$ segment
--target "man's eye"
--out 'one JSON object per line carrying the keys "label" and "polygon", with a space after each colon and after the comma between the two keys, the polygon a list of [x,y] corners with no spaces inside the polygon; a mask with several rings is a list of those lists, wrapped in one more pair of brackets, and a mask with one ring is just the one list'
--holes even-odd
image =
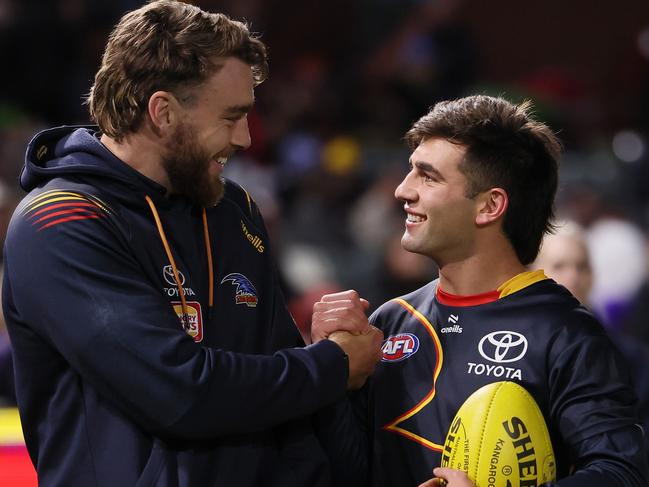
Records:
{"label": "man's eye", "polygon": [[240,114],[235,114],[224,117],[224,119],[230,122],[236,122],[247,116],[247,114],[243,114],[239,113]]}

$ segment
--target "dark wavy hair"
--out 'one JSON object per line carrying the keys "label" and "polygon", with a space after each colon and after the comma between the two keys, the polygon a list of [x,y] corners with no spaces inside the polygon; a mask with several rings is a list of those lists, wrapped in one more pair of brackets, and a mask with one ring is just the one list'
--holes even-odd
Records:
{"label": "dark wavy hair", "polygon": [[226,57],[237,57],[251,66],[255,83],[260,84],[268,74],[267,50],[265,46],[243,23],[232,20],[223,14],[206,12],[195,6],[174,0],[157,0],[124,15],[110,34],[100,67],[86,101],[92,118],[99,126],[102,132],[119,141],[126,135],[138,129],[148,108],[149,97],[157,90],[171,91],[187,102],[189,91],[200,84],[221,68],[219,61]]}
{"label": "dark wavy hair", "polygon": [[561,144],[549,126],[532,118],[530,101],[515,105],[500,97],[478,95],[437,103],[427,114],[418,120],[406,134],[405,139],[413,150],[424,140],[434,137],[439,137],[466,148],[466,154],[458,169],[467,177],[466,197],[473,198],[479,193],[495,187],[503,188],[508,194],[509,205],[504,218],[503,229],[522,264],[527,265],[536,258],[544,233],[553,231],[554,203],[558,182],[558,162],[561,152]]}

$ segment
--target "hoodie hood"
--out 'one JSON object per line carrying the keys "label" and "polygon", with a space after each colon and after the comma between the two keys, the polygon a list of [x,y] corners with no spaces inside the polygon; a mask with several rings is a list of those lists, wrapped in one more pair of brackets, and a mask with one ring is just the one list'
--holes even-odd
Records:
{"label": "hoodie hood", "polygon": [[149,194],[166,194],[166,188],[147,178],[112,154],[100,141],[97,127],[62,126],[42,131],[35,135],[27,147],[24,166],[20,176],[20,185],[27,192],[43,183],[60,176],[86,176],[112,179],[127,185],[132,189]]}

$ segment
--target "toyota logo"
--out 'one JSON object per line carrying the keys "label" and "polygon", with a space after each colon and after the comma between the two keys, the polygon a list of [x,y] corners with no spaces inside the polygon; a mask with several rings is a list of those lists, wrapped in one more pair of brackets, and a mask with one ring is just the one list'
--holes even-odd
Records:
{"label": "toyota logo", "polygon": [[[173,286],[177,286],[176,281],[174,275],[172,265],[168,265],[163,268],[163,275],[166,282]],[[185,284],[185,277],[179,269],[178,274],[181,282],[180,283],[181,286]]]}
{"label": "toyota logo", "polygon": [[479,353],[486,359],[492,362],[501,363],[505,363],[514,362],[521,359],[527,351],[528,343],[526,339],[522,334],[511,331],[497,331],[484,336],[480,341],[478,347]]}

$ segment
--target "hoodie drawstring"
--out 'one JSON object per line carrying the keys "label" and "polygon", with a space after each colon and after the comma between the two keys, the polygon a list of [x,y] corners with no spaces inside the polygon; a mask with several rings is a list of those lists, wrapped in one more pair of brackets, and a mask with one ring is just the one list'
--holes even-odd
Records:
{"label": "hoodie drawstring", "polygon": [[[183,326],[185,330],[190,330],[189,321],[188,308],[183,287],[180,279],[178,269],[169,244],[166,237],[160,218],[154,203],[148,195],[144,195],[154,217],[159,235],[170,263],[181,302],[183,317]],[[212,252],[208,225],[205,208],[202,208],[202,214],[203,230],[208,264],[209,286],[209,295],[208,302],[210,315],[213,305],[213,296],[214,288],[213,281]]]}
{"label": "hoodie drawstring", "polygon": [[213,271],[212,250],[211,243],[209,235],[209,230],[205,207],[202,210],[202,216],[204,235],[208,265],[209,285],[209,294],[208,303],[209,311],[210,313],[213,306],[214,287],[213,278]]}

